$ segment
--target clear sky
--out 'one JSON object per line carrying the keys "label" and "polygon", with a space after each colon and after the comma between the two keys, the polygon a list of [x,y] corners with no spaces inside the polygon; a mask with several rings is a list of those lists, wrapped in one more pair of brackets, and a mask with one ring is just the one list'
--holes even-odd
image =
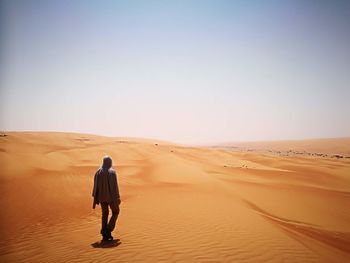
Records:
{"label": "clear sky", "polygon": [[248,140],[294,139],[350,136],[350,1],[307,1],[301,0],[281,1],[189,1],[126,1],[32,1],[0,0],[0,130],[72,131],[114,136],[149,137],[184,143],[209,143]]}

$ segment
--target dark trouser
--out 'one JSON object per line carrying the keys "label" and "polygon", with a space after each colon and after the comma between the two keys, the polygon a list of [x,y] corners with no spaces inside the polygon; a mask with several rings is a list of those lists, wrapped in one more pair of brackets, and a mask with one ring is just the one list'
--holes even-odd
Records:
{"label": "dark trouser", "polygon": [[[116,221],[118,217],[120,209],[119,210],[119,205],[117,205],[113,203],[102,202],[101,204],[102,212],[102,226],[101,233],[103,233],[107,230],[111,232],[113,231],[115,227]],[[112,211],[112,215],[109,221],[108,223],[109,208],[110,207]]]}

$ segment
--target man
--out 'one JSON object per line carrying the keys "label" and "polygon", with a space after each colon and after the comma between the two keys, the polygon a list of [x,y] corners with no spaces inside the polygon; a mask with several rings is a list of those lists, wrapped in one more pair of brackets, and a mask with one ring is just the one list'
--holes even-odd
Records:
{"label": "man", "polygon": [[[112,168],[112,159],[108,156],[104,156],[102,167],[98,169],[94,177],[94,184],[92,193],[93,199],[93,209],[95,208],[96,204],[100,204],[102,209],[102,221],[101,234],[103,237],[103,241],[109,240],[113,240],[111,233],[114,230],[117,219],[120,211],[119,206],[121,201],[120,200],[119,190],[116,173]],[[108,223],[109,207],[112,211],[112,215]]]}

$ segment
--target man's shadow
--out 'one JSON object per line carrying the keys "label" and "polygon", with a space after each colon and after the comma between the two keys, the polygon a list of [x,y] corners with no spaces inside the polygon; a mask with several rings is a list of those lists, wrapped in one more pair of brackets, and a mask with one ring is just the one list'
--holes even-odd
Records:
{"label": "man's shadow", "polygon": [[121,243],[120,239],[114,239],[116,240],[102,241],[98,241],[91,244],[92,247],[95,248],[111,248],[119,246]]}

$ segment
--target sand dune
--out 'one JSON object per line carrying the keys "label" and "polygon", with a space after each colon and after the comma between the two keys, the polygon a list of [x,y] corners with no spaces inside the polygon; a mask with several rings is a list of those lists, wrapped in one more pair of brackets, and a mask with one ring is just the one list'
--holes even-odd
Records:
{"label": "sand dune", "polygon": [[[164,142],[149,140],[106,137],[82,134],[58,133],[27,133],[12,132],[0,137],[0,152],[1,170],[0,185],[1,223],[0,262],[100,262],[108,260],[112,262],[343,262],[350,261],[350,159],[312,156],[284,156],[242,151],[238,152],[221,149],[186,147]],[[104,246],[99,243],[100,209],[92,210],[91,188],[93,176],[104,154],[109,154],[115,162],[122,196],[121,212],[114,235],[119,241]],[[298,147],[319,152],[321,147],[329,153],[349,154],[349,148],[332,139],[321,143],[306,141],[298,142]],[[265,143],[263,149],[277,149],[278,144]]]}
{"label": "sand dune", "polygon": [[350,137],[344,138],[333,138],[323,139],[301,140],[294,140],[272,141],[241,142],[224,143],[219,145],[219,147],[227,147],[232,149],[258,151],[282,152],[286,153],[295,154],[306,154],[323,155],[321,154],[327,155],[330,157],[336,157],[333,155],[340,155],[344,157],[350,157]]}

